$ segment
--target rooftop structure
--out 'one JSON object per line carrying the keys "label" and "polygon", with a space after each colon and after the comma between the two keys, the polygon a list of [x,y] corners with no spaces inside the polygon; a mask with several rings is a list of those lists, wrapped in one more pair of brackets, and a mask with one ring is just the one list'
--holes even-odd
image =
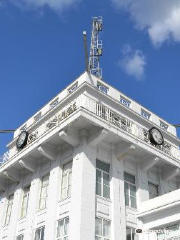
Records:
{"label": "rooftop structure", "polygon": [[[17,129],[12,140],[8,145],[9,151],[0,161],[0,187],[1,193],[0,216],[0,239],[7,240],[85,240],[99,239],[104,240],[138,240],[175,239],[172,237],[180,237],[180,159],[179,140],[177,136],[175,127],[131,99],[119,91],[90,73],[85,72]],[[138,235],[134,233],[136,228],[142,228],[144,233]],[[162,232],[156,233],[159,228]]]}

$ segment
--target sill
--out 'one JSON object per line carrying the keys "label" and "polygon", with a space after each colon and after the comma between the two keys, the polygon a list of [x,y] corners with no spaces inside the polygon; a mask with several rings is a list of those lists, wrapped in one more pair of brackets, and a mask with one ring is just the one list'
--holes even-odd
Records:
{"label": "sill", "polygon": [[45,207],[41,209],[37,209],[36,213],[46,212],[46,207]]}
{"label": "sill", "polygon": [[129,210],[134,212],[138,212],[137,208],[129,207],[131,206],[126,206],[126,211]]}
{"label": "sill", "polygon": [[26,220],[26,216],[22,217],[21,217],[17,220],[20,221]]}
{"label": "sill", "polygon": [[62,199],[61,199],[57,202],[60,203],[65,203],[70,202],[71,197],[67,197]]}
{"label": "sill", "polygon": [[8,229],[9,225],[9,223],[8,224],[4,224],[2,227],[4,231],[5,230]]}
{"label": "sill", "polygon": [[103,197],[98,195],[96,195],[96,199],[100,199],[107,202],[112,203],[112,200],[108,198]]}

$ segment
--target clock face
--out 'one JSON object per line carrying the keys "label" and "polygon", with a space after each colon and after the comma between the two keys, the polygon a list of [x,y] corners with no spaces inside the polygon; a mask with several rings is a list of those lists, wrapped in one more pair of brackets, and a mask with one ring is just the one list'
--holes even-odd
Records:
{"label": "clock face", "polygon": [[156,128],[154,127],[150,129],[149,132],[149,136],[150,142],[156,145],[162,145],[164,143],[164,139],[162,133]]}
{"label": "clock face", "polygon": [[27,143],[28,136],[28,132],[24,131],[19,135],[18,141],[17,139],[16,145],[18,149],[22,149]]}

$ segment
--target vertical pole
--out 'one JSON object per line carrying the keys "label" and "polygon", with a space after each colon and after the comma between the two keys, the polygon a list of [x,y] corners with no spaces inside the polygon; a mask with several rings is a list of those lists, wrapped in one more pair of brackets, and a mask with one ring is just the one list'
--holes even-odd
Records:
{"label": "vertical pole", "polygon": [[85,59],[86,67],[86,71],[89,72],[88,61],[88,55],[87,46],[87,42],[86,31],[83,31],[83,35],[84,45]]}

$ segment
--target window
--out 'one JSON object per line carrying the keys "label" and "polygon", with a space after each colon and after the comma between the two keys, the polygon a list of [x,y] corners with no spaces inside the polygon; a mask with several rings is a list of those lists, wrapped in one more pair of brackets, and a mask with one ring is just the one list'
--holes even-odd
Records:
{"label": "window", "polygon": [[133,208],[137,208],[136,203],[136,189],[135,180],[135,176],[132,175],[126,172],[124,172],[124,187],[125,201],[125,205],[128,206],[132,207]]}
{"label": "window", "polygon": [[50,108],[52,109],[56,106],[57,106],[59,102],[58,99],[59,98],[56,99],[52,102],[50,104]]}
{"label": "window", "polygon": [[96,218],[95,223],[95,240],[110,240],[110,221],[100,218]]}
{"label": "window", "polygon": [[146,111],[142,109],[141,110],[141,116],[149,120],[151,115],[151,114]]}
{"label": "window", "polygon": [[71,196],[71,192],[72,176],[72,161],[68,163],[63,166],[62,180],[61,191],[61,198],[64,199]]}
{"label": "window", "polygon": [[36,228],[35,234],[35,236],[34,240],[44,240],[44,229],[46,228],[42,227],[37,229]]}
{"label": "window", "polygon": [[121,96],[120,97],[120,102],[125,106],[129,108],[131,103],[130,101],[125,98]]}
{"label": "window", "polygon": [[174,224],[176,225],[169,226],[160,230],[161,231],[158,231],[157,235],[157,239],[160,240],[172,239],[176,240],[174,239],[179,239],[180,231],[180,226],[178,224]]}
{"label": "window", "polygon": [[98,90],[106,94],[108,93],[108,88],[100,83],[97,83],[97,86]]}
{"label": "window", "polygon": [[156,197],[159,196],[159,186],[150,182],[148,182],[149,190],[149,198],[151,199]]}
{"label": "window", "polygon": [[68,89],[69,94],[70,93],[74,92],[77,88],[78,87],[78,83],[75,83],[73,86]]}
{"label": "window", "polygon": [[62,219],[58,221],[57,234],[57,235],[56,239],[59,240],[68,240],[69,226],[69,219],[68,217],[63,219]]}
{"label": "window", "polygon": [[110,165],[99,160],[96,160],[96,194],[103,197],[108,198],[110,198],[110,177],[109,175]]}
{"label": "window", "polygon": [[126,240],[138,240],[139,238],[137,234],[135,234],[135,229],[134,228],[126,227]]}
{"label": "window", "polygon": [[21,235],[17,236],[16,240],[23,240],[24,239],[24,235]]}
{"label": "window", "polygon": [[34,118],[35,122],[39,121],[41,117],[41,112],[39,112]]}
{"label": "window", "polygon": [[40,209],[42,209],[46,207],[46,205],[48,194],[49,177],[49,176],[50,175],[47,175],[43,177],[41,182],[40,193],[39,208]]}
{"label": "window", "polygon": [[7,225],[9,224],[12,210],[13,200],[14,196],[12,194],[11,197],[10,195],[8,199],[6,211],[5,220],[4,224]]}
{"label": "window", "polygon": [[160,229],[157,234],[157,240],[165,240],[165,229]]}
{"label": "window", "polygon": [[165,123],[161,121],[160,122],[160,127],[165,130],[167,131],[168,127],[169,126]]}
{"label": "window", "polygon": [[170,226],[166,228],[166,232],[167,238],[176,237],[174,236],[179,236],[180,232],[179,225],[175,224],[177,225]]}
{"label": "window", "polygon": [[30,190],[30,186],[29,186],[25,188],[24,189],[24,190],[22,202],[21,209],[20,218],[26,217],[28,205],[29,195]]}

